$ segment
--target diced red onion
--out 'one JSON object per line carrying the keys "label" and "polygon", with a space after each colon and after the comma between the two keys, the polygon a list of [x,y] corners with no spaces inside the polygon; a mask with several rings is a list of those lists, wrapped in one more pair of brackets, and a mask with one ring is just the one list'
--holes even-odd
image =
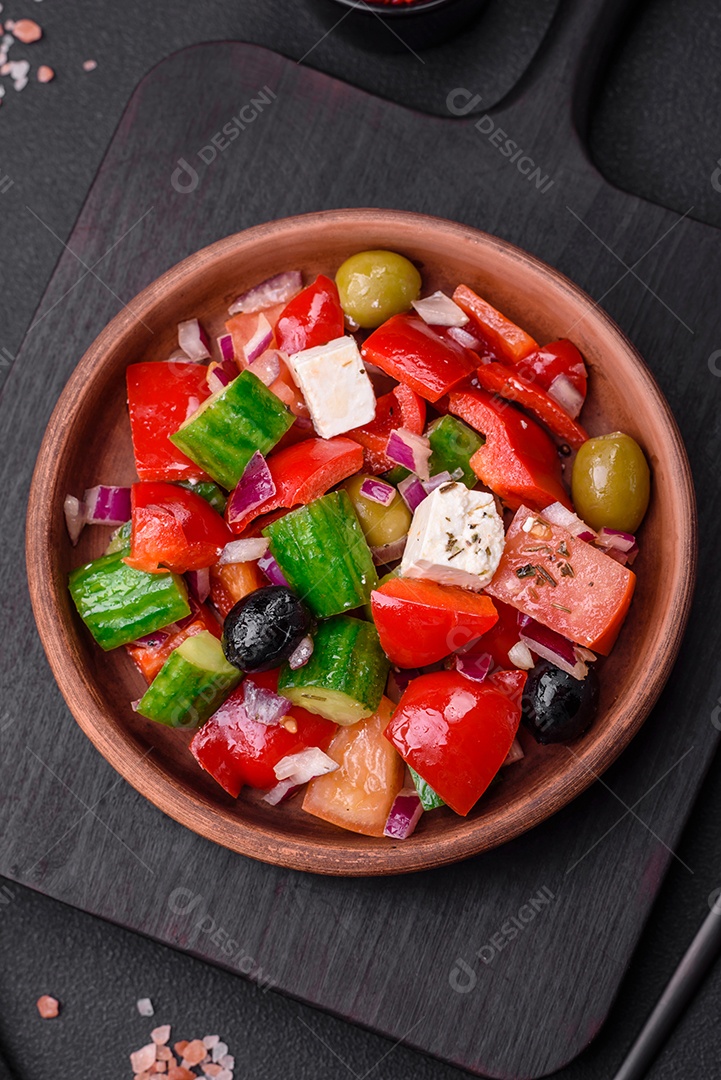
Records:
{"label": "diced red onion", "polygon": [[389,506],[396,494],[395,488],[391,485],[375,478],[369,477],[364,480],[360,488],[360,494],[370,500],[385,507]]}
{"label": "diced red onion", "polygon": [[246,364],[250,365],[262,355],[270,346],[273,336],[273,329],[267,318],[262,312],[257,315],[255,331],[243,347],[243,353]]}
{"label": "diced red onion", "polygon": [[191,361],[198,362],[208,358],[210,354],[208,347],[209,340],[197,318],[178,323],[178,345]]}
{"label": "diced red onion", "polygon": [[298,784],[291,778],[279,782],[263,796],[263,801],[271,805],[277,805],[289,798],[302,786]]}
{"label": "diced red onion", "polygon": [[565,374],[559,374],[552,381],[548,388],[548,394],[554,400],[574,419],[578,416],[583,406],[585,398],[571,382]]}
{"label": "diced red onion", "polygon": [[266,348],[252,363],[252,373],[256,375],[266,386],[272,385],[279,377],[281,373],[281,358],[278,350]]}
{"label": "diced red onion", "polygon": [[441,291],[437,292],[423,299],[411,302],[414,309],[428,325],[433,325],[449,327],[463,327],[469,322],[469,318],[453,300]]}
{"label": "diced red onion", "polygon": [[221,552],[219,560],[221,565],[235,565],[248,562],[257,561],[268,551],[268,540],[262,538],[242,538],[228,543]]}
{"label": "diced red onion", "polygon": [[521,670],[530,670],[534,665],[534,660],[528,645],[522,641],[518,641],[508,652],[508,659],[513,666]]}
{"label": "diced red onion", "polygon": [[569,510],[559,502],[551,504],[542,511],[542,517],[550,523],[564,528],[575,537],[584,540],[590,540],[597,536],[595,532],[573,512]]}
{"label": "diced red onion", "polygon": [[629,533],[604,527],[597,533],[596,542],[599,546],[606,548],[613,548],[625,553],[630,551],[636,544],[635,536]]}
{"label": "diced red onion", "polygon": [[134,712],[137,712],[140,702],[143,699],[139,698],[130,702],[131,707]]}
{"label": "diced red onion", "polygon": [[459,326],[450,326],[447,332],[450,337],[463,346],[473,351],[478,352],[485,348],[484,344],[472,334],[465,329]]}
{"label": "diced red onion", "polygon": [[469,653],[459,653],[455,655],[455,666],[459,673],[473,681],[480,682],[484,681],[493,668],[494,664],[493,657],[488,653],[479,654],[471,652]]}
{"label": "diced red onion", "polygon": [[289,587],[289,583],[282,572],[277,562],[271,553],[269,552],[258,560],[258,566],[272,584]]}
{"label": "diced red onion", "polygon": [[423,813],[423,808],[418,794],[415,788],[404,788],[396,796],[390,810],[384,829],[384,836],[395,839],[406,839],[412,834]]}
{"label": "diced red onion", "polygon": [[[235,377],[226,371],[223,365],[216,363],[211,363],[208,367],[206,377],[206,382],[211,393],[217,393],[224,390]],[[237,375],[237,369],[235,374]]]}
{"label": "diced red onion", "polygon": [[86,524],[103,524],[118,527],[131,518],[131,510],[130,487],[99,485],[85,491],[83,500],[86,509],[85,516]]}
{"label": "diced red onion", "polygon": [[423,487],[427,495],[430,494],[432,491],[446,483],[453,482],[453,478],[447,470],[445,470],[430,477],[430,479],[423,482]]}
{"label": "diced red onion", "polygon": [[233,339],[231,334],[223,334],[217,338],[217,344],[219,353],[223,361],[231,362],[235,362],[235,353],[233,343]]}
{"label": "diced red onion", "polygon": [[386,454],[394,463],[407,468],[422,480],[429,480],[429,461],[431,454],[431,448],[428,438],[417,435],[405,429],[401,428],[391,432],[387,443]]}
{"label": "diced red onion", "polygon": [[293,709],[290,700],[272,691],[253,682],[252,677],[247,677],[243,683],[243,701],[246,714],[251,719],[267,726],[277,725]]}
{"label": "diced red onion", "polygon": [[275,777],[280,781],[291,778],[295,784],[303,784],[317,776],[324,775],[337,769],[339,765],[321,750],[317,747],[311,747],[283,758],[274,766]]}
{"label": "diced red onion", "polygon": [[307,634],[300,642],[288,659],[288,663],[291,670],[296,670],[307,664],[313,654],[314,644],[312,637]]}
{"label": "diced red onion", "polygon": [[522,759],[525,755],[519,740],[516,736],[512,744],[508,754],[501,767],[506,767]]}
{"label": "diced red onion", "polygon": [[374,563],[380,566],[384,566],[401,559],[405,549],[407,541],[407,534],[400,538],[387,544],[374,547],[370,547]]}
{"label": "diced red onion", "polygon": [[204,603],[210,594],[210,569],[207,567],[201,569],[186,572],[186,578],[191,592],[200,603]]}
{"label": "diced red onion", "polygon": [[633,565],[639,553],[639,548],[636,544],[626,555],[626,565],[629,566]]}
{"label": "diced red onion", "polygon": [[414,513],[419,504],[427,497],[427,493],[422,483],[417,476],[411,475],[398,484],[398,491],[406,503],[411,513]]}
{"label": "diced red onion", "polygon": [[152,648],[162,645],[171,636],[167,630],[158,630],[135,640],[131,645],[146,648]]}
{"label": "diced red onion", "polygon": [[527,615],[519,614],[519,634],[521,641],[525,643],[534,654],[550,662],[576,679],[583,680],[588,673],[587,663],[578,654],[574,644],[555,631],[542,625]]}
{"label": "diced red onion", "polygon": [[75,497],[69,494],[65,496],[64,505],[64,513],[67,530],[71,540],[72,545],[75,546],[86,523],[86,508],[83,502]]}
{"label": "diced red onion", "polygon": [[241,313],[255,313],[280,303],[286,303],[302,289],[302,276],[300,271],[287,271],[269,278],[240,295],[230,306],[228,310],[230,315]]}
{"label": "diced red onion", "polygon": [[230,527],[246,518],[249,513],[261,506],[276,493],[276,486],[266,461],[260,452],[256,451],[248,463],[236,487],[230,496],[226,510],[226,519]]}

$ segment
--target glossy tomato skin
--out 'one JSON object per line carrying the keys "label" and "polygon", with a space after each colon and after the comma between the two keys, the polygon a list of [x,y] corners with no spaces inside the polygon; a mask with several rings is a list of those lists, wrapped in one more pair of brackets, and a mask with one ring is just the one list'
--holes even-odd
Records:
{"label": "glossy tomato skin", "polygon": [[511,648],[519,642],[518,612],[515,608],[496,599],[494,604],[498,618],[496,623],[475,643],[468,650],[464,650],[464,654],[470,657],[490,656],[495,668],[504,669],[513,666],[508,654]]}
{"label": "glossy tomato skin", "polygon": [[125,562],[136,569],[151,572],[167,569],[180,573],[209,567],[216,562],[222,550],[233,538],[222,517],[199,495],[182,487],[162,482],[142,482],[133,485],[131,491],[132,523],[132,536],[131,551]]}
{"label": "glossy tomato skin", "polygon": [[279,317],[275,327],[275,337],[278,348],[289,355],[327,343],[344,334],[344,314],[341,306],[337,287],[333,281],[324,275],[319,275],[313,284],[306,287],[288,303]]}
{"label": "glossy tomato skin", "polygon": [[445,586],[432,581],[394,578],[381,586],[371,594],[371,609],[382,647],[392,663],[402,668],[415,668],[428,666],[465,647],[486,633],[498,618],[493,603],[486,595],[472,593],[454,586]]}
{"label": "glossy tomato skin", "polygon": [[391,469],[394,464],[387,456],[385,452],[389,436],[394,429],[402,428],[420,436],[425,426],[426,402],[409,387],[401,383],[390,392],[377,398],[375,419],[370,423],[347,432],[346,437],[359,443],[363,448],[365,470],[377,474],[383,473]]}
{"label": "glossy tomato skin", "polygon": [[496,672],[482,682],[475,682],[454,671],[444,671],[420,676],[411,682],[402,697],[385,733],[402,757],[456,813],[465,817],[485,791],[505,760],[517,732],[521,715],[521,699],[527,673],[514,670]]}
{"label": "glossy tomato skin", "polygon": [[136,469],[141,480],[169,481],[207,479],[206,474],[169,440],[168,436],[175,433],[188,416],[211,394],[207,382],[207,369],[205,365],[188,362],[145,362],[129,365],[126,375],[129,414]]}
{"label": "glossy tomato skin", "polygon": [[531,378],[526,378],[520,371],[520,365],[515,366],[495,361],[478,367],[477,376],[480,385],[488,391],[515,403],[530,412],[547,427],[558,440],[578,449],[588,438],[587,432],[542,388]]}
{"label": "glossy tomato skin", "polygon": [[[296,722],[297,730],[294,734],[281,724],[269,726],[248,718],[243,711],[244,692],[242,683],[196,734],[190,745],[191,752],[201,766],[233,797],[237,797],[244,786],[270,790],[277,782],[273,767],[283,758],[313,745],[325,750],[338,729],[336,724],[296,706],[287,716]],[[277,691],[278,669],[249,676],[256,685],[273,691]]]}
{"label": "glossy tomato skin", "polygon": [[518,370],[526,378],[536,383],[542,390],[549,391],[554,379],[563,374],[585,400],[587,388],[587,370],[581,353],[573,343],[566,339],[559,339],[535,350],[518,362]]}

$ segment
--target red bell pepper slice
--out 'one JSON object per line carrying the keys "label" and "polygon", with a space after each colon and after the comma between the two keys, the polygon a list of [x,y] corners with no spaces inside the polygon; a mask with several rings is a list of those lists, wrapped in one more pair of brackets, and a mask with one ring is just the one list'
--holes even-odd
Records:
{"label": "red bell pepper slice", "polygon": [[527,673],[519,671],[497,671],[482,682],[475,682],[454,671],[442,671],[417,677],[407,687],[384,733],[404,759],[456,813],[465,816],[471,810],[499,770],[508,754],[519,726],[521,711],[521,697]]}
{"label": "red bell pepper slice", "polygon": [[486,437],[485,443],[472,457],[470,463],[476,475],[510,507],[515,510],[523,503],[540,510],[557,500],[571,510],[571,501],[562,481],[561,465],[556,448],[547,434],[530,418],[525,416],[511,405],[482,389],[472,388],[449,394],[448,409]]}
{"label": "red bell pepper slice", "polygon": [[[520,508],[508,529],[504,551],[496,573],[486,590],[490,595],[518,609],[571,641],[605,655],[611,651],[629,608],[635,587],[635,574],[592,545],[577,538],[561,527],[550,523],[524,506]],[[529,517],[535,519],[526,532]]]}
{"label": "red bell pepper slice", "polygon": [[518,611],[513,607],[494,598],[494,604],[497,614],[497,621],[486,633],[463,654],[469,658],[490,656],[494,667],[501,668],[513,667],[512,662],[509,658],[509,651],[519,642]]}
{"label": "red bell pepper slice", "polygon": [[453,295],[453,300],[469,316],[475,330],[487,344],[493,354],[500,358],[516,363],[538,348],[538,344],[531,336],[465,285],[459,285]]}
{"label": "red bell pepper slice", "polygon": [[363,465],[363,452],[360,444],[341,436],[329,439],[314,438],[305,440],[273,454],[266,460],[276,488],[276,493],[241,519],[228,524],[235,534],[242,533],[258,517],[280,508],[288,509],[311,502],[348,477],[359,471]]}
{"label": "red bell pepper slice", "polygon": [[482,388],[526,409],[539,419],[560,441],[577,450],[588,438],[585,429],[579,424],[552,398],[541,388],[523,376],[519,370],[500,362],[493,362],[479,366],[477,373],[478,380]]}
{"label": "red bell pepper slice", "polygon": [[526,379],[533,382],[542,389],[549,392],[556,377],[565,376],[583,400],[587,391],[587,370],[581,353],[573,343],[566,339],[561,339],[541,347],[524,357],[518,364],[518,371]]}
{"label": "red bell pepper slice", "polygon": [[477,364],[477,355],[455,341],[438,333],[418,316],[402,314],[389,319],[373,332],[363,345],[361,351],[364,359],[380,368],[397,381],[408,386],[424,399],[433,403],[472,375]]}
{"label": "red bell pepper slice", "polygon": [[275,327],[275,335],[278,348],[289,355],[328,343],[344,334],[344,314],[341,306],[337,287],[333,281],[324,275],[319,275],[314,282],[290,300],[279,317]]}
{"label": "red bell pepper slice", "polygon": [[132,531],[130,555],[123,560],[130,566],[150,573],[166,569],[179,573],[205,568],[216,562],[221,551],[233,538],[222,517],[200,495],[172,484],[157,482],[143,482],[132,485],[131,492]]}
{"label": "red bell pepper slice", "polygon": [[176,625],[176,629],[164,636],[168,631],[158,631],[156,642],[129,644],[126,648],[137,667],[150,685],[172,652],[186,639],[207,630],[217,638],[221,637],[222,629],[217,619],[207,607],[189,598],[192,610],[190,615]]}
{"label": "red bell pepper slice", "polygon": [[247,595],[268,584],[266,577],[255,562],[240,563],[223,565],[216,564],[210,568],[210,598],[215,608],[224,619],[237,602]]}
{"label": "red bell pepper slice", "polygon": [[199,406],[210,394],[207,382],[207,366],[190,362],[174,361],[170,362],[146,362],[129,365],[126,373],[129,415],[136,468],[140,480],[195,480],[208,479],[203,471],[170,442],[168,436],[175,433],[188,416],[197,410]]}
{"label": "red bell pepper slice", "polygon": [[[294,733],[282,724],[267,725],[248,718],[243,706],[244,688],[242,683],[195,735],[190,745],[191,752],[201,767],[205,770],[233,797],[237,797],[244,785],[267,790],[277,783],[273,767],[284,757],[315,746],[325,750],[339,727],[333,722],[295,706],[284,719],[294,721],[297,729]],[[247,676],[257,685],[275,692],[277,688],[278,670]]]}
{"label": "red bell pepper slice", "polygon": [[409,387],[401,383],[390,392],[377,398],[375,419],[368,424],[345,433],[345,437],[357,442],[364,448],[364,469],[377,475],[393,468],[394,464],[385,453],[389,435],[395,429],[401,428],[421,436],[425,425],[426,411],[425,401]]}
{"label": "red bell pepper slice", "polygon": [[466,647],[488,631],[498,618],[493,602],[487,596],[456,587],[443,585],[432,581],[396,578],[385,583],[371,593],[371,607],[381,646],[392,663],[402,668],[423,667],[437,662],[457,650]]}

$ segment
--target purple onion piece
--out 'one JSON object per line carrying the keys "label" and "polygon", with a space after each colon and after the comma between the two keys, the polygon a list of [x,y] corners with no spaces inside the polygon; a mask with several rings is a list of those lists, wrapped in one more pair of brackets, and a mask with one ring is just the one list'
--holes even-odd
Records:
{"label": "purple onion piece", "polygon": [[221,565],[235,565],[259,560],[268,550],[268,540],[262,538],[244,538],[228,543],[220,554],[219,561]]}
{"label": "purple onion piece", "polygon": [[398,484],[398,490],[412,514],[416,509],[427,496],[427,493],[423,484],[416,475],[411,475]]}
{"label": "purple onion piece", "polygon": [[288,714],[292,708],[290,700],[253,682],[252,677],[247,677],[243,683],[243,702],[246,713],[249,718],[267,726],[279,725],[282,718]]}
{"label": "purple onion piece", "polygon": [[235,353],[231,334],[223,334],[217,338],[217,344],[219,353],[223,362],[235,362]]}
{"label": "purple onion piece", "polygon": [[270,552],[258,560],[258,566],[272,584],[290,587],[289,583],[282,572],[277,562]]}
{"label": "purple onion piece", "polygon": [[406,839],[412,834],[423,813],[423,808],[416,789],[404,788],[395,797],[384,828],[384,836],[396,839]]}
{"label": "purple onion piece", "polygon": [[485,346],[468,331],[461,327],[450,327],[447,332],[449,337],[453,339],[459,344],[473,351],[478,352]]}
{"label": "purple onion piece", "polygon": [[158,630],[135,640],[132,645],[146,648],[152,648],[162,645],[171,635],[165,630]]}
{"label": "purple onion piece", "polygon": [[185,576],[191,593],[199,603],[204,603],[210,594],[210,568],[203,568],[198,570],[188,571]]}
{"label": "purple onion piece", "polygon": [[229,315],[240,313],[255,313],[279,303],[286,303],[303,288],[301,271],[286,271],[267,279],[240,295],[229,307]]}
{"label": "purple onion piece", "polygon": [[421,480],[429,480],[429,461],[431,454],[431,449],[429,441],[426,437],[416,435],[404,429],[400,428],[391,432],[386,449],[386,454],[394,463],[402,466],[417,474]]}
{"label": "purple onion piece", "polygon": [[248,365],[252,364],[260,355],[268,349],[272,341],[273,335],[273,329],[267,318],[260,312],[257,317],[257,321],[256,330],[243,348],[245,360]]}
{"label": "purple onion piece", "polygon": [[192,319],[178,324],[178,343],[180,348],[191,361],[197,362],[207,359],[210,354],[208,349],[209,339],[197,319]]}
{"label": "purple onion piece", "polygon": [[489,653],[479,654],[470,653],[464,654],[458,653],[455,657],[455,665],[460,674],[475,682],[481,682],[485,680],[493,668],[494,664],[493,658]]}
{"label": "purple onion piece", "polygon": [[389,506],[395,497],[396,491],[394,487],[386,482],[373,478],[366,478],[362,483],[360,489],[360,494],[369,500],[385,507]]}
{"label": "purple onion piece", "polygon": [[131,510],[130,487],[99,485],[85,491],[83,499],[86,508],[85,519],[88,524],[103,524],[118,527],[131,518]]}
{"label": "purple onion piece", "polygon": [[469,322],[469,318],[453,300],[441,291],[437,291],[433,294],[420,300],[412,301],[412,306],[421,317],[427,325],[446,327],[463,327]]}
{"label": "purple onion piece", "polygon": [[386,566],[401,559],[405,550],[407,539],[407,534],[400,538],[387,544],[371,548],[372,557],[375,565],[382,566]]}
{"label": "purple onion piece", "polygon": [[67,530],[73,546],[77,544],[79,538],[86,523],[86,508],[84,503],[80,500],[73,496],[68,494],[65,498],[64,503],[64,513]]}
{"label": "purple onion piece", "polygon": [[298,784],[291,778],[279,782],[271,789],[263,795],[263,801],[271,805],[277,805],[289,799],[293,794],[297,792],[302,785]]}
{"label": "purple onion piece", "polygon": [[307,664],[313,654],[314,644],[312,637],[307,634],[300,642],[288,659],[288,663],[291,670],[296,670]]}
{"label": "purple onion piece", "polygon": [[261,506],[276,493],[276,486],[266,461],[260,451],[255,451],[244,471],[238,484],[230,496],[226,511],[226,520],[230,527],[246,518],[248,514]]}
{"label": "purple onion piece", "polygon": [[453,482],[453,478],[447,470],[441,472],[431,476],[429,480],[423,482],[423,487],[427,495],[430,494],[432,491],[446,483]]}

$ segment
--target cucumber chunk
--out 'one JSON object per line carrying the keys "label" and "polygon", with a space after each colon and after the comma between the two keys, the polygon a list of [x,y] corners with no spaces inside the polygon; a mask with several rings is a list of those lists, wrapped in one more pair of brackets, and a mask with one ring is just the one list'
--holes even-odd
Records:
{"label": "cucumber chunk", "polygon": [[226,387],[205,400],[198,410],[183,423],[177,432],[168,438],[218,483],[230,491],[235,487],[251,457],[257,450],[266,455],[294,423],[295,418],[285,405],[247,368]]}
{"label": "cucumber chunk", "polygon": [[471,489],[476,486],[478,479],[470,465],[470,459],[486,440],[462,421],[451,415],[446,415],[433,422],[427,431],[432,451],[430,462],[431,476],[446,470],[452,474],[458,468],[463,470],[462,482]]}
{"label": "cucumber chunk", "polygon": [[293,511],[264,528],[263,535],[268,538],[271,552],[290,585],[317,617],[324,618],[357,608],[368,602],[372,590],[377,586],[378,578],[370,550],[350,499],[345,489],[324,495],[306,506]]}
{"label": "cucumber chunk", "polygon": [[186,639],[171,654],[139,702],[136,710],[147,718],[173,727],[196,728],[212,715],[241,680],[242,674],[226,662],[219,640],[207,630]]}
{"label": "cucumber chunk", "polygon": [[410,773],[424,811],[432,810],[447,805],[444,801],[426,781],[411,767],[407,766]]}
{"label": "cucumber chunk", "polygon": [[123,555],[129,553],[131,547],[132,527],[132,521],[129,520],[116,528],[111,535],[107,546],[104,552],[105,555],[122,551]]}
{"label": "cucumber chunk", "polygon": [[376,712],[383,694],[389,669],[389,663],[381,647],[375,627],[360,619],[339,615],[319,625],[314,638],[314,651],[308,663],[294,671],[286,664],[281,671],[278,684],[278,692],[299,706],[346,727]]}
{"label": "cucumber chunk", "polygon": [[122,561],[128,549],[122,548],[73,570],[69,576],[69,590],[78,612],[98,644],[106,651],[131,642],[187,616],[190,612],[185,584],[179,576],[170,572],[153,574],[131,568]]}

